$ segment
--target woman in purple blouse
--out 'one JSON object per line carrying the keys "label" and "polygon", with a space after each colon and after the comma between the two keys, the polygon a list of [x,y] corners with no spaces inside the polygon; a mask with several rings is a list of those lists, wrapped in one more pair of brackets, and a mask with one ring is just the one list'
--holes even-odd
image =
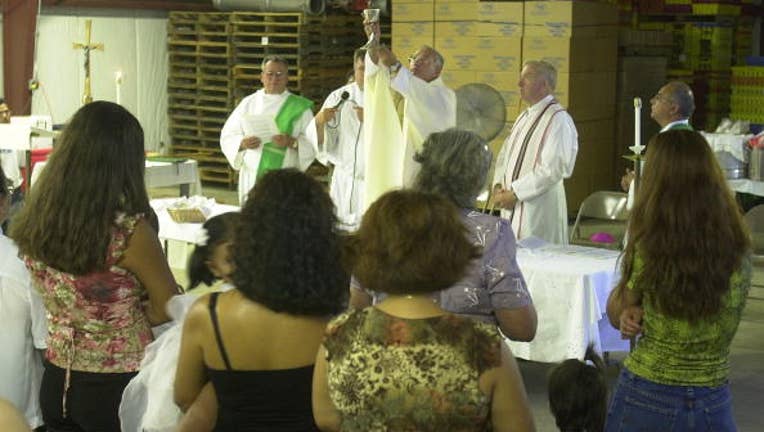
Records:
{"label": "woman in purple blouse", "polygon": [[[465,277],[449,288],[438,293],[437,300],[442,308],[448,311],[498,325],[503,334],[513,340],[529,341],[534,338],[537,325],[537,316],[524,279],[516,261],[516,242],[514,233],[506,220],[473,210],[476,198],[485,185],[492,158],[492,154],[484,140],[474,133],[457,129],[450,129],[443,132],[431,134],[423,145],[423,149],[414,158],[422,166],[414,185],[416,190],[441,194],[461,208],[461,215],[471,242],[481,248],[482,256],[472,262]],[[351,306],[356,307],[368,306],[378,296],[355,285],[351,289]]]}

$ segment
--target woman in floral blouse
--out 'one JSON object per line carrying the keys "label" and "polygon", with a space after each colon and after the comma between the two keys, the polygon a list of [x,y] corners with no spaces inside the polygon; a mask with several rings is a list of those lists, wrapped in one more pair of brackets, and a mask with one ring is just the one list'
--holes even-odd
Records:
{"label": "woman in floral blouse", "polygon": [[150,209],[144,181],[144,152],[143,131],[136,118],[118,104],[99,101],[84,106],[75,113],[59,139],[47,165],[21,212],[14,221],[11,234],[18,246],[47,310],[49,337],[41,394],[41,406],[45,423],[52,430],[119,431],[117,410],[123,388],[139,368],[145,347],[152,339],[151,326],[167,321],[165,302],[176,292],[176,284],[165,259],[155,230],[147,220]]}
{"label": "woman in floral blouse", "polygon": [[480,250],[469,242],[457,208],[446,199],[434,194],[409,191],[396,191],[384,195],[370,207],[363,219],[358,235],[358,248],[354,273],[364,287],[387,294],[384,300],[374,306],[350,311],[334,319],[329,325],[324,343],[317,356],[313,386],[313,410],[317,425],[323,430],[366,431],[481,431],[528,431],[534,428],[524,387],[512,354],[503,342],[496,326],[449,313],[433,301],[433,294],[450,286],[463,277],[471,261]]}

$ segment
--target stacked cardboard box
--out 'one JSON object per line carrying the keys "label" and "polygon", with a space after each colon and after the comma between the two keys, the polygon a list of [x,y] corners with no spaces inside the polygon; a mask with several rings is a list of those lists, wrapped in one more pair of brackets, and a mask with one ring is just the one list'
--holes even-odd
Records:
{"label": "stacked cardboard box", "polygon": [[402,0],[393,2],[392,7],[392,49],[401,59],[401,61],[405,61],[405,57],[413,53],[423,45],[433,46],[434,26],[434,5],[433,0]]}
{"label": "stacked cardboard box", "polygon": [[480,2],[476,0],[435,0],[434,9],[434,47],[444,56],[445,66],[443,77],[446,84],[455,89],[463,85],[476,82],[487,83],[500,92],[507,107],[507,121],[513,121],[519,112],[520,104],[517,82],[521,66],[523,2]]}
{"label": "stacked cardboard box", "polygon": [[525,3],[522,60],[544,60],[554,65],[559,75],[555,95],[562,105],[567,107],[576,124],[579,135],[579,151],[573,177],[565,182],[569,210],[574,211],[586,196],[597,190],[613,189],[615,176],[613,164],[615,149],[614,145],[618,38],[617,28],[618,10],[613,4],[576,1],[530,1]]}

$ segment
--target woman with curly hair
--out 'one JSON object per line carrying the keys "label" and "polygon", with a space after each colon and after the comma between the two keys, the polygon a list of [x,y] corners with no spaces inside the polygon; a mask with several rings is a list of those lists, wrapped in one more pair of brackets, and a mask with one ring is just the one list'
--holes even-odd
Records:
{"label": "woman with curly hair", "polygon": [[639,336],[636,346],[626,359],[610,407],[606,427],[607,431],[658,430],[689,431],[735,431],[728,380],[730,343],[737,330],[751,280],[750,238],[739,210],[713,153],[702,135],[694,131],[676,130],[655,135],[648,147],[645,163],[651,168],[645,171],[630,218],[628,232],[629,241],[622,258],[622,279],[609,297],[607,314],[612,324],[626,337]]}
{"label": "woman with curly hair", "polygon": [[41,394],[42,417],[50,430],[79,430],[90,431],[119,430],[118,405],[124,388],[138,370],[146,347],[153,338],[150,327],[168,320],[164,305],[176,291],[176,286],[154,229],[148,221],[151,211],[144,181],[144,150],[143,131],[137,119],[122,107],[113,103],[100,101],[85,105],[74,114],[59,139],[46,167],[12,226],[11,236],[16,242],[47,310],[49,333]]}
{"label": "woman with curly hair", "polygon": [[[414,158],[422,166],[414,182],[414,190],[439,194],[460,207],[460,217],[466,229],[469,241],[480,248],[481,256],[471,262],[465,276],[446,289],[439,291],[437,295],[440,306],[445,310],[499,326],[503,334],[512,340],[529,341],[534,338],[537,325],[537,315],[524,279],[516,260],[516,240],[510,224],[505,220],[473,210],[478,195],[485,186],[491,163],[492,155],[484,140],[476,134],[465,130],[451,129],[431,134],[424,143],[422,149]],[[377,293],[370,293],[353,284],[351,288],[351,306],[364,307],[372,304],[372,295],[378,301],[382,297]]]}
{"label": "woman with curly hair", "polygon": [[498,431],[533,431],[533,424],[522,380],[513,357],[495,326],[449,313],[434,302],[432,296],[463,277],[470,263],[481,250],[468,241],[465,228],[455,205],[439,195],[412,191],[396,191],[385,194],[371,206],[364,216],[357,237],[357,253],[354,274],[362,285],[388,295],[375,306],[348,311],[331,322],[322,348],[317,356],[313,387],[313,407],[317,424],[324,430],[363,431],[379,430],[402,431],[481,431],[491,429]]}
{"label": "woman with curly hair", "polygon": [[316,430],[311,409],[311,383],[315,358],[329,318],[345,308],[349,277],[342,264],[342,247],[331,200],[318,182],[292,168],[266,173],[250,193],[241,212],[241,221],[233,245],[234,269],[232,279],[235,289],[201,297],[186,315],[175,382],[175,400],[182,410],[187,410],[200,394],[206,399],[215,393],[218,406],[215,431],[239,430],[300,431]]}

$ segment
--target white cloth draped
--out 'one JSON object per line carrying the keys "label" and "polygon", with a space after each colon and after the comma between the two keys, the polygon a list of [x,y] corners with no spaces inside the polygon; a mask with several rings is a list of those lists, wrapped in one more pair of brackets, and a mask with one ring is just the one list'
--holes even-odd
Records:
{"label": "white cloth draped", "polygon": [[[328,162],[334,165],[334,169],[330,185],[330,195],[336,207],[336,213],[341,223],[351,230],[356,229],[360,222],[363,210],[366,170],[366,148],[362,129],[363,125],[356,114],[355,107],[364,107],[364,91],[355,83],[351,83],[337,89],[328,95],[321,109],[334,107],[340,102],[342,93],[347,91],[349,98],[339,107],[334,121],[330,122],[324,126],[323,146],[318,149],[318,160],[325,164]],[[311,133],[315,131],[315,127],[313,123],[308,129]]]}
{"label": "white cloth draped", "polygon": [[381,195],[388,191],[402,186],[403,158],[405,144],[398,115],[395,108],[390,87],[390,77],[388,68],[380,68],[375,65],[367,54],[365,60],[365,73],[364,84],[365,96],[363,137],[367,150],[365,159],[366,173],[363,208],[364,210]]}
{"label": "white cloth draped", "polygon": [[41,350],[46,349],[47,323],[44,306],[38,294],[34,291],[29,274],[24,264],[18,257],[18,250],[14,243],[0,232],[0,307],[0,381],[0,397],[8,400],[21,412],[32,427],[37,427],[43,424],[39,401],[39,393],[43,370]]}
{"label": "white cloth draped", "polygon": [[[245,114],[255,115],[264,114],[271,114],[275,117],[290,94],[289,90],[277,95],[267,94],[261,89],[244,98],[234,110],[227,120],[221,132],[220,145],[223,152],[232,168],[239,171],[238,191],[239,195],[239,203],[243,204],[251,188],[255,186],[257,171],[262,153],[262,145],[256,149],[240,150],[240,144],[245,135],[243,122]],[[315,156],[316,143],[308,137],[306,131],[313,117],[311,110],[306,110],[296,122],[291,135],[297,139],[298,149],[288,148],[283,164],[283,168],[296,167],[303,171],[309,167]]]}
{"label": "white cloth draped", "polygon": [[[513,230],[519,239],[535,236],[555,244],[567,244],[567,206],[563,181],[572,175],[578,149],[577,132],[572,119],[568,113],[548,95],[521,114],[516,121],[497,158],[493,184],[500,184],[505,188],[511,187],[519,200],[512,210],[502,210],[502,216],[511,220]],[[541,116],[528,144],[518,177],[512,181],[513,172],[520,161],[522,143],[531,131],[533,123]]]}

